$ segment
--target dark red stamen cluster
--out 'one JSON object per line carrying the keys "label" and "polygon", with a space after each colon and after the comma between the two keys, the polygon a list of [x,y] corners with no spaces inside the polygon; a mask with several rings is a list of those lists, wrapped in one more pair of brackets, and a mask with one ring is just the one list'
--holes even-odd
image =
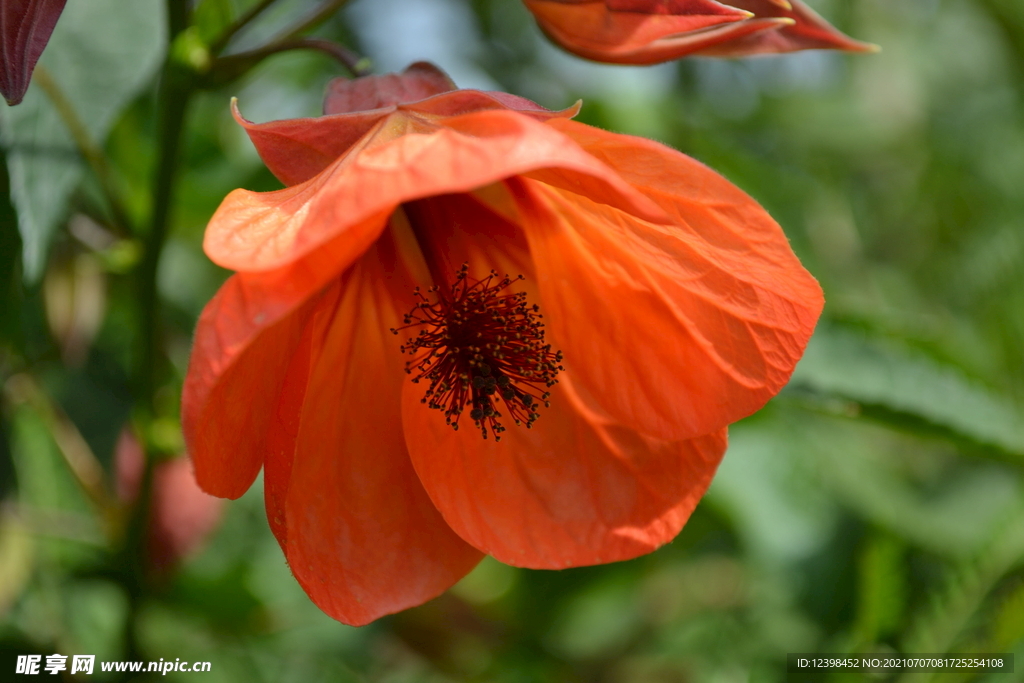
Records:
{"label": "dark red stamen cluster", "polygon": [[[422,401],[432,408],[444,410],[447,423],[457,430],[462,413],[468,403],[470,417],[486,439],[489,429],[498,441],[505,428],[498,420],[506,415],[498,410],[500,404],[517,426],[524,423],[529,428],[538,416],[539,402],[549,406],[549,393],[543,389],[554,386],[563,355],[544,342],[544,332],[538,305],[527,305],[525,292],[501,293],[515,281],[507,276],[500,278],[494,270],[484,279],[473,282],[467,277],[468,265],[464,264],[457,273],[449,295],[431,303],[417,287],[414,292],[420,301],[405,318],[403,327],[390,330],[395,333],[408,328],[423,328],[400,347],[414,357],[406,363],[406,372],[413,375],[413,383],[426,379],[430,384]],[[439,292],[435,285],[427,293]]]}

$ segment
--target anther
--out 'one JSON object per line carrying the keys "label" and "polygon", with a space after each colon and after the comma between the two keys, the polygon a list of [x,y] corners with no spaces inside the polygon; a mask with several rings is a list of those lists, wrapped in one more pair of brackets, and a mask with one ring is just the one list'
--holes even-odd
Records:
{"label": "anther", "polygon": [[[406,364],[406,372],[413,375],[412,381],[426,380],[430,384],[422,402],[445,413],[447,424],[458,430],[460,417],[468,404],[468,414],[485,439],[491,432],[497,442],[505,428],[498,420],[505,415],[497,408],[499,401],[514,424],[530,428],[538,416],[536,409],[541,402],[549,406],[547,389],[557,383],[557,373],[562,370],[562,354],[544,343],[544,325],[540,321],[539,306],[526,304],[526,292],[510,293],[503,291],[524,276],[500,278],[495,270],[481,280],[472,280],[468,275],[468,264],[464,264],[455,275],[449,296],[429,302],[417,287],[413,293],[421,299],[405,317],[403,327],[390,329],[395,335],[407,328],[421,328],[399,348],[413,357]],[[435,285],[426,291],[435,293],[439,290]]]}

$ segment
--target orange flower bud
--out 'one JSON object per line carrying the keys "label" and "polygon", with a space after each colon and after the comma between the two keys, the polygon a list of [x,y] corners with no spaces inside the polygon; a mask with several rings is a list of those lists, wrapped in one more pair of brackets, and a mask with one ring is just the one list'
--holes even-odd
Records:
{"label": "orange flower bud", "polygon": [[866,52],[878,50],[875,46],[851,39],[834,28],[799,0],[730,0],[726,4],[708,0],[523,0],[543,31],[556,43],[568,51],[594,61],[637,65],[658,63],[693,55],[723,57],[735,57],[819,48]]}

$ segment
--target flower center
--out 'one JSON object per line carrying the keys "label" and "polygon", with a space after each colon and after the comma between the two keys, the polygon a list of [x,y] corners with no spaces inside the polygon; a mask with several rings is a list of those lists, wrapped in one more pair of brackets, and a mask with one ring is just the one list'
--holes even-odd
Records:
{"label": "flower center", "polygon": [[[406,372],[412,375],[412,382],[428,381],[429,386],[421,402],[432,408],[444,411],[447,423],[457,430],[464,410],[469,406],[469,415],[486,440],[489,430],[498,442],[505,428],[499,420],[508,416],[517,426],[525,424],[528,429],[537,418],[539,403],[549,406],[547,389],[557,383],[556,375],[561,369],[562,354],[544,342],[544,331],[538,306],[527,304],[525,292],[506,292],[513,282],[524,278],[499,277],[495,271],[485,278],[473,281],[467,276],[468,264],[464,264],[456,274],[449,294],[442,291],[433,304],[417,287],[413,292],[420,300],[404,319],[404,326],[390,331],[397,335],[400,330],[420,328],[416,335],[408,338],[399,348],[413,357],[406,364]],[[437,293],[440,289],[434,285],[427,293]]]}

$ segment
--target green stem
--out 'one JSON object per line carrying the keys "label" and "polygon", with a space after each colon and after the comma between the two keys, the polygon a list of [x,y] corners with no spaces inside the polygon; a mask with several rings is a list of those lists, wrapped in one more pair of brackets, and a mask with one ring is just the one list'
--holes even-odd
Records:
{"label": "green stem", "polygon": [[289,40],[297,37],[306,31],[315,28],[346,4],[347,0],[331,0],[316,10],[315,10],[305,19],[274,39],[269,42],[273,43]]}
{"label": "green stem", "polygon": [[223,50],[234,36],[273,4],[277,0],[262,0],[251,8],[226,29],[222,33],[210,46],[210,54],[218,55]]}
{"label": "green stem", "polygon": [[92,170],[109,205],[116,232],[122,237],[131,234],[132,228],[131,222],[118,197],[106,158],[102,150],[92,139],[84,124],[78,116],[73,105],[47,69],[42,66],[37,66],[34,75],[35,81],[47,95],[72,137],[80,153]]}
{"label": "green stem", "polygon": [[158,326],[159,322],[159,303],[157,291],[157,272],[169,225],[174,183],[177,175],[178,157],[185,116],[192,90],[191,77],[169,61],[163,72],[158,99],[160,121],[158,163],[154,181],[152,213],[148,232],[144,239],[144,254],[139,270],[138,302],[141,325],[140,346],[137,358],[136,379],[138,399],[151,414],[153,409],[153,395],[156,389],[157,366],[160,358]]}
{"label": "green stem", "polygon": [[268,56],[283,52],[300,49],[315,50],[328,55],[344,66],[354,77],[365,76],[368,72],[369,61],[345,46],[322,39],[305,38],[305,39],[283,40],[252,51],[222,57],[215,61],[211,71],[228,80],[232,80],[252,68]]}
{"label": "green stem", "polygon": [[[129,659],[141,659],[136,633],[139,608],[146,590],[148,568],[146,546],[151,503],[154,462],[146,436],[148,425],[156,411],[155,396],[158,385],[158,364],[161,359],[159,326],[160,322],[157,282],[158,266],[169,228],[174,184],[177,174],[180,147],[189,100],[195,88],[193,75],[175,62],[168,52],[161,75],[157,98],[158,126],[158,154],[152,192],[153,200],[148,232],[144,237],[144,255],[138,270],[137,299],[140,323],[134,376],[136,408],[141,417],[142,429],[139,435],[145,455],[145,467],[139,494],[129,521],[121,560],[118,564],[125,569],[123,580],[129,596],[129,610],[124,633],[126,652]],[[169,46],[188,25],[188,6],[186,0],[167,0]]]}

